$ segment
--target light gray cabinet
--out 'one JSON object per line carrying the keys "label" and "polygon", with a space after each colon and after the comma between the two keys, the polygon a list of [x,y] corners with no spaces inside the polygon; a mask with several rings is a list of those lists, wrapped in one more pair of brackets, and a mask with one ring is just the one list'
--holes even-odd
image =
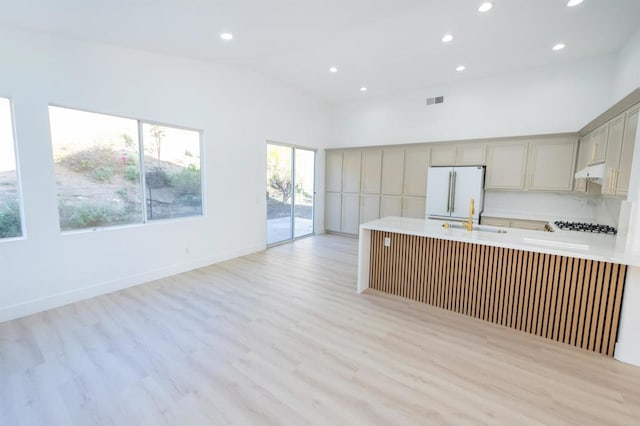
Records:
{"label": "light gray cabinet", "polygon": [[592,132],[591,137],[591,150],[592,150],[590,162],[589,164],[595,164],[604,162],[606,158],[607,143],[609,127],[608,123],[601,126]]}
{"label": "light gray cabinet", "polygon": [[548,140],[532,142],[530,148],[531,152],[530,177],[529,190],[560,192],[573,190],[577,147],[577,140],[557,139],[559,140]]}
{"label": "light gray cabinet", "polygon": [[341,228],[342,224],[341,222],[342,214],[342,194],[339,192],[327,192],[325,199],[325,229],[328,231],[337,232],[341,232]]}
{"label": "light gray cabinet", "polygon": [[404,188],[404,194],[411,196],[425,196],[426,192],[427,173],[429,165],[430,152],[428,147],[424,146],[420,146],[405,149]]}
{"label": "light gray cabinet", "polygon": [[381,208],[380,217],[395,216],[402,216],[402,197],[393,195],[383,195],[381,199]]}
{"label": "light gray cabinet", "polygon": [[455,165],[461,166],[472,165],[484,165],[486,161],[486,144],[478,142],[476,143],[458,144],[456,147],[456,161]]}
{"label": "light gray cabinet", "polygon": [[629,187],[634,149],[637,136],[638,123],[640,112],[640,106],[636,106],[626,113],[625,125],[621,155],[620,160],[619,169],[616,180],[616,195],[621,196],[627,196]]}
{"label": "light gray cabinet", "polygon": [[425,219],[426,201],[426,197],[418,197],[406,196],[403,198],[402,215],[404,217],[408,217],[412,218]]}
{"label": "light gray cabinet", "polygon": [[342,197],[341,224],[341,232],[351,234],[358,234],[360,221],[360,194],[353,194],[343,193]]}
{"label": "light gray cabinet", "polygon": [[605,175],[602,182],[601,193],[604,195],[615,195],[616,191],[616,178],[619,172],[620,158],[622,151],[623,139],[624,135],[625,115],[624,112],[609,122],[608,138],[605,163],[606,167]]}
{"label": "light gray cabinet", "polygon": [[381,185],[382,154],[382,150],[364,150],[361,155],[362,155],[362,193],[369,194],[379,194]]}
{"label": "light gray cabinet", "polygon": [[361,181],[360,177],[361,169],[361,151],[344,151],[343,156],[342,183],[342,191],[348,193],[359,193],[361,188]]}
{"label": "light gray cabinet", "polygon": [[435,144],[431,149],[431,153],[430,164],[434,166],[450,166],[455,165],[456,159],[456,144]]}
{"label": "light gray cabinet", "polygon": [[524,190],[526,182],[525,180],[527,163],[527,155],[528,143],[525,141],[504,141],[487,144],[487,161],[485,181],[485,185],[486,189],[508,190]]}
{"label": "light gray cabinet", "polygon": [[[591,135],[589,134],[584,136],[580,139],[579,146],[577,163],[576,170],[579,171],[583,169],[588,166],[590,162],[592,157],[591,140]],[[589,182],[585,179],[574,179],[574,191],[579,192],[588,192],[589,188]]]}
{"label": "light gray cabinet", "polygon": [[340,151],[327,151],[326,156],[326,168],[325,179],[326,191],[333,192],[340,192],[342,189],[342,169],[343,153]]}
{"label": "light gray cabinet", "polygon": [[360,223],[365,223],[380,218],[380,195],[362,195],[360,201],[361,201],[360,212]]}
{"label": "light gray cabinet", "polygon": [[385,149],[382,153],[382,194],[389,195],[401,195],[403,191],[403,176],[405,156],[405,151],[402,147],[401,149]]}

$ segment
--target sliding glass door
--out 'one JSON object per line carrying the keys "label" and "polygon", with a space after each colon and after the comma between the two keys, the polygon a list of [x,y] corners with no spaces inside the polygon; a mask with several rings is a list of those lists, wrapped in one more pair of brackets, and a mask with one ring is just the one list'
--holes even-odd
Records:
{"label": "sliding glass door", "polygon": [[267,214],[267,244],[270,245],[313,234],[314,203],[315,191],[315,151],[291,146],[268,143],[267,148],[267,174],[266,178]]}

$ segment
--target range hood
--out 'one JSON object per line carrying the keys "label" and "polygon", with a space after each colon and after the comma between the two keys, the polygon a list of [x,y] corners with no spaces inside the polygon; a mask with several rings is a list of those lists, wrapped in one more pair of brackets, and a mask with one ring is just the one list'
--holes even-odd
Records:
{"label": "range hood", "polygon": [[601,184],[606,172],[606,163],[598,163],[600,164],[591,165],[579,171],[575,175],[575,179],[586,179],[592,181],[596,183]]}

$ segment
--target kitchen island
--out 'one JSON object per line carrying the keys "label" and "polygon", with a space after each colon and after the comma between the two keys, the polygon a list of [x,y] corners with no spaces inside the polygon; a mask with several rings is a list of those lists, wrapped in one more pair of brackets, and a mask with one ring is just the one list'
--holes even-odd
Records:
{"label": "kitchen island", "polygon": [[429,304],[477,318],[611,356],[614,352],[627,266],[640,264],[640,258],[627,254],[625,238],[621,237],[570,232],[546,232],[486,227],[472,231],[443,227],[443,222],[395,217],[388,217],[360,225],[358,284],[359,293],[369,288]]}

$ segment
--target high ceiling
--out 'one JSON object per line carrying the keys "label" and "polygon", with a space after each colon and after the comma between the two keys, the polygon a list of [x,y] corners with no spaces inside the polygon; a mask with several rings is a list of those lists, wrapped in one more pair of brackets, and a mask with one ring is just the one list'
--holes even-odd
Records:
{"label": "high ceiling", "polygon": [[[412,90],[428,86],[568,61],[617,51],[640,26],[640,0],[586,0],[579,6],[567,8],[567,0],[493,0],[494,8],[486,13],[478,13],[479,0],[55,0],[0,0],[0,24],[61,35],[68,37],[247,67],[263,73],[329,101],[339,102]],[[226,42],[220,39],[220,32],[233,32],[234,40]],[[440,40],[445,33],[451,33],[455,39],[446,45]],[[559,42],[567,44],[564,50],[553,52],[550,47]],[[454,70],[460,63],[467,67],[462,73]],[[340,70],[334,74],[328,71],[334,65]],[[367,92],[360,92],[361,85],[369,88]]]}

